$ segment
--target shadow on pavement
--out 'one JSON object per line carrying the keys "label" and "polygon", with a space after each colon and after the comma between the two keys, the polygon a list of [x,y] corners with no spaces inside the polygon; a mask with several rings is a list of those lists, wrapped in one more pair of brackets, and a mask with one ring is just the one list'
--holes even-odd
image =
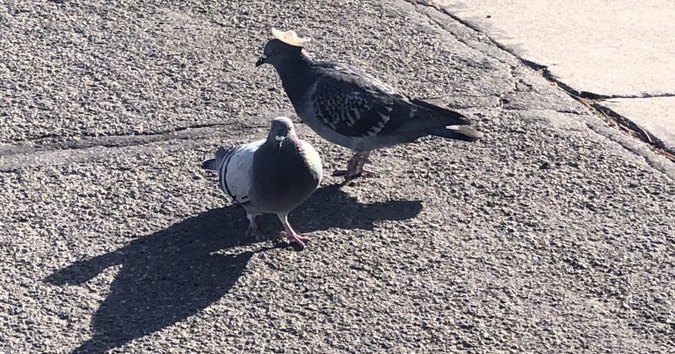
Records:
{"label": "shadow on pavement", "polygon": [[[247,222],[243,208],[235,205],[203,212],[150,235],[139,238],[118,250],[83,261],[79,261],[50,275],[45,282],[57,285],[80,285],[95,277],[109,266],[122,265],[110,287],[109,293],[94,315],[91,324],[94,336],[71,353],[101,353],[178,322],[200,311],[219,299],[231,289],[243,272],[254,253],[269,250],[276,247],[263,247],[255,251],[248,251],[237,254],[224,254],[215,252],[241,245],[250,244],[253,240],[244,236]],[[361,204],[334,185],[319,189],[302,207],[295,211],[297,230],[304,232],[327,229],[332,227],[350,229],[373,229],[375,220],[401,220],[414,217],[422,210],[420,201],[393,201],[371,204]],[[268,225],[268,218],[259,220]]]}
{"label": "shadow on pavement", "polygon": [[381,220],[405,220],[415,217],[422,209],[422,203],[418,201],[396,200],[366,204],[359,203],[356,198],[342,191],[340,185],[330,185],[318,189],[308,200],[289,215],[290,223],[300,232],[312,232],[332,228],[374,230],[374,222]]}

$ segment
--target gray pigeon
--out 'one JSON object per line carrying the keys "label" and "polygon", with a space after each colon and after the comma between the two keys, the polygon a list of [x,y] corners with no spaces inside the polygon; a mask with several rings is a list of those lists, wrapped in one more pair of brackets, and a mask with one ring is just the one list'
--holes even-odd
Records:
{"label": "gray pigeon", "polygon": [[202,168],[218,171],[219,177],[219,184],[222,190],[228,194],[234,202],[244,207],[250,222],[247,234],[260,238],[255,218],[262,213],[274,213],[284,226],[287,238],[303,246],[307,239],[294,231],[288,221],[288,214],[302,203],[317,189],[322,177],[322,161],[316,150],[307,142],[298,138],[291,120],[285,117],[273,118],[267,138],[234,147],[228,150],[221,148],[216,152],[216,158],[202,162]]}
{"label": "gray pigeon", "polygon": [[303,49],[309,38],[301,38],[293,31],[282,32],[273,28],[272,33],[275,38],[267,42],[256,66],[267,63],[272,65],[278,73],[285,91],[299,117],[319,135],[331,142],[355,151],[346,171],[336,171],[336,175],[343,174],[348,181],[366,172],[363,168],[372,150],[404,143],[412,142],[421,137],[430,135],[472,142],[482,137],[482,133],[468,126],[469,122],[463,115],[405,95],[392,87],[354,67],[311,59]]}

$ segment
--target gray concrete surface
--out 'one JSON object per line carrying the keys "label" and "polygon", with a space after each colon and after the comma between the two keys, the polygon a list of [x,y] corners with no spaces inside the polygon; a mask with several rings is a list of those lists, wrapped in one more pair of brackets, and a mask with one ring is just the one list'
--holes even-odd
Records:
{"label": "gray concrete surface", "polygon": [[[546,68],[552,77],[579,94],[587,94],[621,98],[621,115],[664,142],[663,146],[675,155],[675,137],[661,132],[675,130],[675,100],[660,98],[675,96],[675,36],[667,35],[675,32],[675,2],[667,0],[652,0],[639,2],[599,0],[587,1],[535,1],[519,0],[501,1],[479,0],[429,0],[423,2],[438,6],[484,32],[496,41],[521,57]],[[603,106],[609,108],[616,107],[617,103],[599,102]]]}
{"label": "gray concrete surface", "polygon": [[[479,33],[431,7],[399,1],[275,2],[126,1],[112,5],[102,2],[21,2],[0,4],[0,116],[0,308],[0,351],[11,353],[317,352],[357,353],[452,352],[560,352],[667,353],[675,351],[675,243],[675,173],[672,163],[640,142],[607,126],[600,118]],[[415,96],[428,97],[466,113],[487,136],[475,145],[430,139],[376,153],[372,167],[381,176],[338,188],[329,172],[342,165],[349,152],[326,143],[301,124],[298,132],[315,144],[325,160],[327,173],[322,188],[290,217],[297,229],[313,239],[302,253],[272,241],[253,243],[242,236],[247,224],[243,210],[227,205],[212,176],[198,167],[217,145],[244,142],[264,135],[271,114],[292,112],[271,69],[254,70],[253,64],[272,24],[313,36],[312,53],[365,67]],[[263,224],[272,238],[281,228],[271,217]]]}

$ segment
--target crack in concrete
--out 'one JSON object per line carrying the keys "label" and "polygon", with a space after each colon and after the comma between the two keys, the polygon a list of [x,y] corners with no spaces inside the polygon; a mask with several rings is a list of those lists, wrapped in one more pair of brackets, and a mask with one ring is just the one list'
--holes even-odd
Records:
{"label": "crack in concrete", "polygon": [[[675,151],[670,151],[662,141],[645,131],[636,124],[626,117],[621,115],[614,111],[602,106],[596,103],[609,99],[620,98],[644,98],[667,97],[675,97],[675,93],[652,94],[646,93],[638,95],[603,95],[590,92],[577,90],[562,81],[552,73],[548,67],[520,57],[515,51],[507,46],[500,43],[484,32],[477,26],[451,13],[446,9],[435,4],[429,3],[420,3],[415,0],[401,0],[415,6],[419,5],[432,8],[446,15],[452,19],[472,30],[485,36],[490,42],[498,48],[510,54],[526,66],[541,73],[544,78],[566,92],[569,96],[583,104],[600,116],[613,121],[617,126],[621,127],[630,135],[643,141],[651,146],[652,150],[666,157],[672,161],[675,161]],[[468,44],[460,38],[454,37],[459,41],[471,49],[478,50]],[[487,53],[483,53],[487,56],[503,63],[505,62]],[[442,27],[436,20],[425,14],[429,18]],[[633,149],[626,149],[634,153],[638,153]]]}
{"label": "crack in concrete", "polygon": [[536,71],[540,71],[547,80],[552,82],[572,96],[591,100],[600,101],[610,99],[620,99],[643,98],[672,97],[675,97],[675,93],[666,93],[656,94],[644,93],[637,95],[609,95],[599,94],[588,91],[580,91],[565,83],[553,74],[548,67],[520,57],[511,51],[510,53],[519,58],[522,63]]}
{"label": "crack in concrete", "polygon": [[[625,133],[650,145],[653,151],[664,156],[675,163],[675,151],[670,150],[664,142],[639,126],[628,118],[598,103],[608,99],[619,98],[642,98],[665,97],[675,97],[675,95],[669,94],[654,95],[646,94],[633,96],[627,95],[601,95],[585,91],[579,91],[568,85],[552,74],[548,67],[519,57],[515,54],[511,53],[520,59],[523,64],[537,71],[541,72],[543,77],[557,86],[567,93],[572,98],[586,106],[593,111],[604,120],[612,123]],[[626,149],[634,154],[638,153],[636,149]],[[651,162],[651,167],[655,167]],[[620,145],[625,148],[624,144]],[[648,162],[650,161],[645,157]]]}
{"label": "crack in concrete", "polygon": [[595,100],[618,99],[628,99],[651,98],[675,97],[675,94],[671,93],[653,94],[648,93],[644,93],[637,95],[600,95],[592,93],[588,93],[592,95],[596,95],[597,99]]}
{"label": "crack in concrete", "polygon": [[500,109],[508,111],[527,112],[552,112],[564,114],[582,115],[586,115],[587,114],[580,112],[571,110],[559,109],[561,110],[551,109],[524,109],[512,107],[499,107]]}
{"label": "crack in concrete", "polygon": [[[174,140],[201,140],[212,137],[223,135],[223,131],[240,131],[248,129],[264,129],[268,125],[246,125],[239,122],[231,123],[206,124],[184,127],[171,131],[150,134],[124,135],[97,137],[92,139],[46,144],[37,146],[21,145],[12,145],[0,146],[0,173],[11,173],[24,166],[33,165],[47,155],[62,155],[55,159],[64,161],[81,160],[83,159],[72,155],[80,153],[84,156],[97,155],[101,149],[138,147],[154,143],[159,143]],[[228,127],[237,126],[233,129],[221,130],[216,128]]]}
{"label": "crack in concrete", "polygon": [[[219,123],[197,124],[164,131],[144,133],[119,135],[108,135],[100,136],[83,134],[77,138],[83,137],[86,139],[59,142],[55,142],[45,138],[15,141],[18,144],[12,144],[0,145],[0,158],[17,154],[24,154],[32,152],[41,152],[55,150],[73,150],[90,148],[95,147],[123,147],[141,145],[156,142],[185,139],[193,137],[199,133],[209,136],[218,134],[212,129],[219,127],[234,127],[234,129],[254,129],[267,127],[263,125],[248,125],[237,122],[231,122],[227,123]],[[60,136],[51,133],[49,136],[55,138]],[[33,146],[25,143],[35,144],[34,143],[40,144],[37,146]]]}
{"label": "crack in concrete", "polygon": [[592,102],[591,105],[608,119],[614,121],[619,126],[629,133],[638,135],[640,139],[660,149],[661,152],[675,162],[675,151],[671,150],[666,143],[637,124],[610,108],[602,105],[596,102]]}
{"label": "crack in concrete", "polygon": [[[114,135],[102,135],[89,132],[84,132],[77,136],[69,137],[72,138],[81,138],[90,139],[90,141],[98,139],[102,140],[126,137],[137,137],[139,138],[166,135],[192,129],[230,125],[226,123],[206,123],[204,124],[197,124],[180,127],[170,130],[164,130],[145,132],[134,132],[130,134]],[[65,146],[64,148],[77,148],[79,141],[75,140],[62,142],[54,142],[54,138],[55,140],[63,137],[56,133],[50,133],[27,139],[18,139],[11,142],[17,146],[31,144],[40,144],[46,146],[52,145],[54,146],[58,145]],[[0,148],[0,154],[4,153],[3,152],[2,148]],[[71,144],[75,147],[70,147]]]}

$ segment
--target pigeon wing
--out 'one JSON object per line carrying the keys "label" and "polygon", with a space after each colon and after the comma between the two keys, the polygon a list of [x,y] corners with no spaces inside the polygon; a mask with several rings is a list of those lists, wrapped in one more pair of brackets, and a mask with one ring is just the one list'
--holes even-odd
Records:
{"label": "pigeon wing", "polygon": [[238,146],[232,149],[222,156],[222,162],[219,173],[219,185],[235,202],[240,204],[249,202],[249,193],[253,182],[252,175],[253,158],[255,153],[265,140],[259,140],[254,142]]}
{"label": "pigeon wing", "polygon": [[411,118],[409,114],[400,115],[400,109],[408,105],[409,100],[394,89],[375,78],[354,68],[340,65],[324,65],[320,70],[311,95],[312,107],[316,115],[322,122],[341,135],[353,137],[366,137],[393,130],[402,124],[401,117]]}

